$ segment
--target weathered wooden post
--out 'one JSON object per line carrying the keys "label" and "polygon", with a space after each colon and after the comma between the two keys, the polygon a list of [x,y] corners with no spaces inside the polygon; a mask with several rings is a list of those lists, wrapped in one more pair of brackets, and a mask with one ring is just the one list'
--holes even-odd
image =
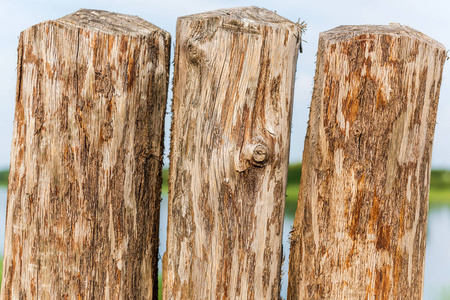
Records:
{"label": "weathered wooden post", "polygon": [[320,35],[315,82],[308,129],[303,156],[303,166],[298,205],[291,238],[288,299],[422,299],[422,294],[431,154],[442,71],[446,55],[442,45],[410,27],[393,24],[389,26],[341,26]]}
{"label": "weathered wooden post", "polygon": [[178,18],[175,63],[173,113],[169,184],[168,240],[163,262],[163,299],[251,299],[278,298],[282,257],[282,230],[287,173],[294,78],[301,36],[301,27],[267,10],[253,7],[216,11]]}
{"label": "weathered wooden post", "polygon": [[114,299],[123,298],[156,299],[159,216],[164,118],[168,83],[170,37],[168,33],[137,17],[92,10],[81,10],[63,18],[38,24],[21,33],[18,50],[18,74],[14,131],[9,182],[6,237],[1,299]]}

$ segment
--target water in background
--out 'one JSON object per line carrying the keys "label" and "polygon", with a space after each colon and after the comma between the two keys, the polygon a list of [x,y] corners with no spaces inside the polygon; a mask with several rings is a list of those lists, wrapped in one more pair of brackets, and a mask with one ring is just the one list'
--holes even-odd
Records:
{"label": "water in background", "polygon": [[424,300],[433,300],[437,299],[448,300],[450,299],[450,206],[441,206],[437,207],[431,207],[429,211],[428,222],[425,266],[424,293]]}
{"label": "water in background", "polygon": [[[442,206],[438,207],[432,207],[429,212],[425,269],[424,296],[424,300],[450,299],[450,206]],[[286,298],[287,294],[289,251],[288,235],[294,220],[290,217],[285,218],[283,237],[283,248],[285,255],[285,260],[282,271],[283,273],[281,297]],[[6,205],[7,193],[6,188],[0,187],[0,255],[3,255],[5,231]],[[166,248],[167,210],[167,196],[164,196],[161,205],[160,246],[160,253],[161,259]],[[161,270],[161,260],[159,262],[159,270]]]}

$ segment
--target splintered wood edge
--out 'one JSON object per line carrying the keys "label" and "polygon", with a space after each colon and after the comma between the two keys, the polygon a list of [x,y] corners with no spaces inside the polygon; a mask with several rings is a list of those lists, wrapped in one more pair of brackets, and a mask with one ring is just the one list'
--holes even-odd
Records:
{"label": "splintered wood edge", "polygon": [[81,9],[77,11],[54,21],[47,21],[67,26],[71,26],[92,31],[98,31],[112,35],[122,35],[139,36],[148,35],[157,32],[170,36],[169,33],[151,23],[146,21],[140,17],[123,14],[108,12],[108,11],[85,9]]}
{"label": "splintered wood edge", "polygon": [[340,42],[345,40],[349,40],[361,35],[370,34],[382,34],[389,35],[394,37],[398,37],[403,36],[408,37],[422,41],[428,44],[433,47],[440,48],[445,51],[445,46],[439,42],[420,32],[410,27],[398,24],[399,23],[392,23],[389,25],[346,25],[340,26],[330,30],[320,33],[320,37],[332,43],[335,42]]}
{"label": "splintered wood edge", "polygon": [[190,19],[191,20],[198,20],[219,17],[226,19],[230,19],[242,21],[243,23],[254,22],[264,25],[272,26],[280,24],[287,25],[296,25],[301,28],[300,24],[291,21],[285,18],[280,16],[274,12],[266,9],[254,6],[250,6],[248,7],[240,7],[225,9],[221,9],[203,13],[195,14],[179,17],[178,20]]}

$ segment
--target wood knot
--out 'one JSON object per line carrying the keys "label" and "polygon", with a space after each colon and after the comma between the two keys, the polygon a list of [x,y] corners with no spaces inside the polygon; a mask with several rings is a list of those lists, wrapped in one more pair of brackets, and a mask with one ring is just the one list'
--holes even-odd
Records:
{"label": "wood knot", "polygon": [[186,56],[188,61],[193,64],[195,65],[199,65],[202,61],[203,55],[202,51],[199,47],[198,45],[191,41],[189,41],[186,43],[185,50]]}
{"label": "wood knot", "polygon": [[252,167],[262,167],[266,165],[269,159],[269,148],[263,143],[257,142],[255,143],[250,143],[243,147],[240,153],[236,156],[235,161],[235,168],[237,172],[242,172]]}
{"label": "wood knot", "polygon": [[258,144],[254,146],[252,152],[252,159],[251,161],[253,165],[260,167],[265,166],[268,160],[269,154],[269,152],[268,147],[262,144]]}

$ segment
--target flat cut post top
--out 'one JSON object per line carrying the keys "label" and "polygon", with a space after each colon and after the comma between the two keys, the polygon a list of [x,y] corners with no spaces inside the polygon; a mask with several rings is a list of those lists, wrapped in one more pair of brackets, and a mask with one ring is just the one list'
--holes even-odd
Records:
{"label": "flat cut post top", "polygon": [[114,35],[126,35],[137,36],[148,35],[155,32],[163,32],[167,34],[167,32],[152,24],[136,16],[115,13],[99,10],[81,9],[73,13],[54,21],[57,23],[68,26],[72,26],[92,31],[100,31],[107,34]]}
{"label": "flat cut post top", "polygon": [[280,16],[274,12],[268,10],[260,7],[251,6],[249,7],[241,7],[225,9],[216,10],[208,12],[184,16],[178,19],[188,19],[195,20],[210,19],[219,17],[226,23],[232,20],[240,22],[235,24],[236,26],[241,25],[238,23],[256,23],[260,25],[272,26],[274,27],[278,25],[300,25]]}
{"label": "flat cut post top", "polygon": [[393,37],[399,37],[403,36],[422,41],[430,45],[431,46],[445,50],[445,46],[437,41],[418,31],[410,27],[402,25],[398,23],[392,23],[389,25],[347,25],[339,26],[333,29],[320,33],[320,38],[324,38],[330,43],[343,41],[352,39],[358,36],[370,34],[378,35],[381,34],[389,35]]}

